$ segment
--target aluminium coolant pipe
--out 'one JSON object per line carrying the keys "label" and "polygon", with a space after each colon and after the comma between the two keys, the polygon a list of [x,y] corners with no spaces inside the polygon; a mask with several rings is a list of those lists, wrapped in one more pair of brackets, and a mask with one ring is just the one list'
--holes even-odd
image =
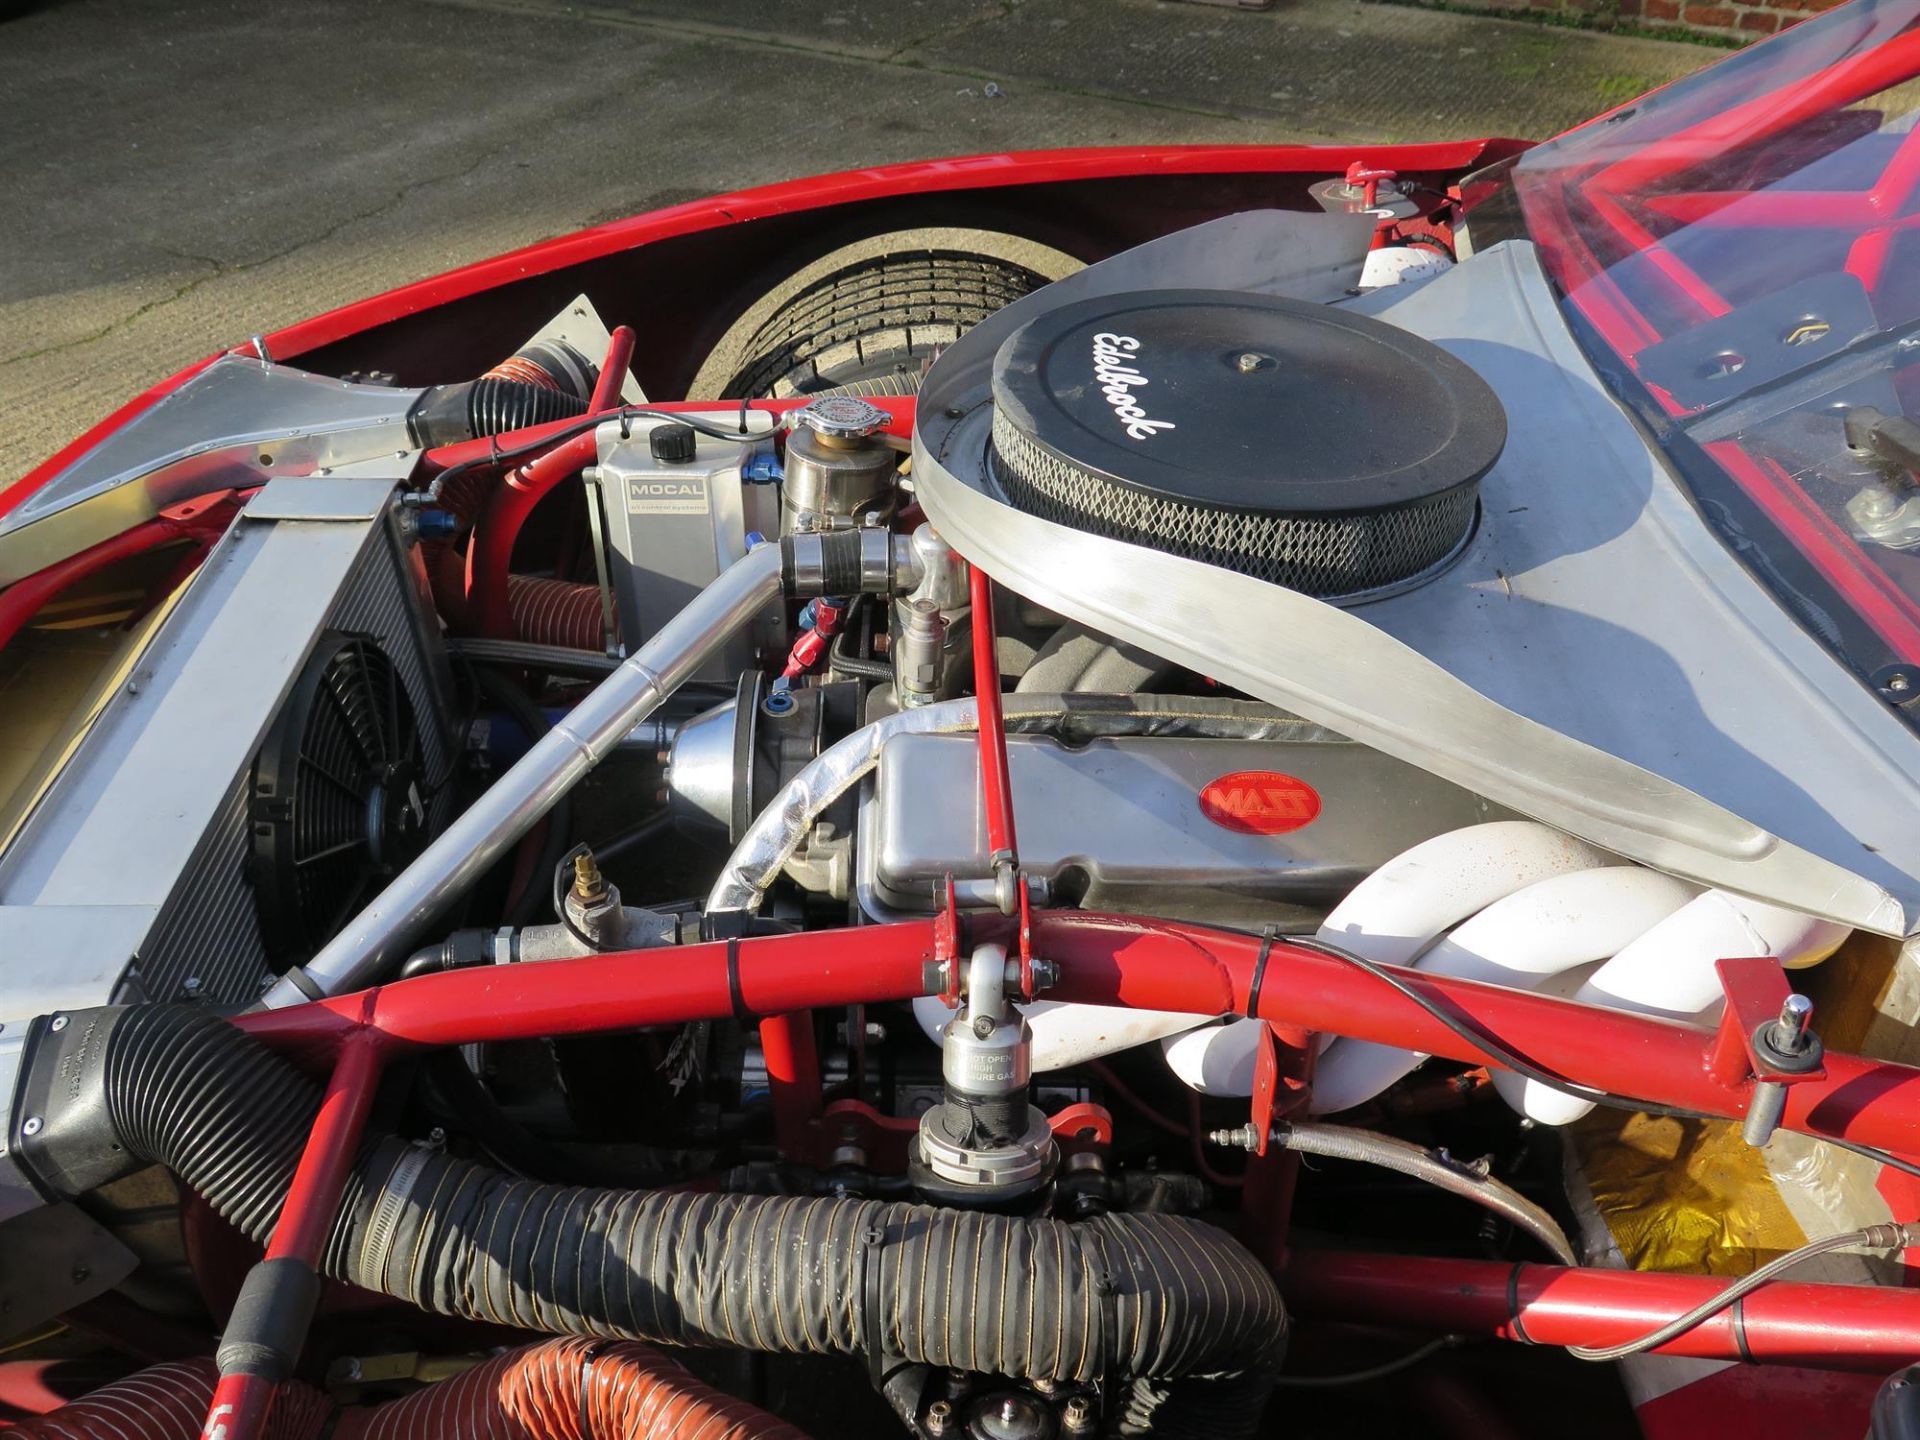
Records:
{"label": "aluminium coolant pipe", "polygon": [[622,739],[685,682],[714,651],[782,594],[782,548],[763,544],[743,556],[689,602],[533,746],[303,966],[293,967],[264,994],[261,1004],[273,1009],[356,988],[397,966],[436,914],[475,882],[581,778],[617,747]]}
{"label": "aluminium coolant pipe", "polygon": [[280,1008],[366,985],[397,968],[434,916],[473,883],[639,724],[673,694],[719,647],[783,595],[880,592],[912,585],[918,561],[910,547],[883,532],[847,531],[794,537],[754,547],[701,591],[555,725],[304,965],[292,968],[261,997],[264,1008]]}

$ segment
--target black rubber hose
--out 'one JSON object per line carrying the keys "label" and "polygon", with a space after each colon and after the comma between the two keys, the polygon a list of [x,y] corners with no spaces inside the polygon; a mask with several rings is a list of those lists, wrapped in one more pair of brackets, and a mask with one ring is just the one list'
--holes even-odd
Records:
{"label": "black rubber hose", "polygon": [[[571,793],[563,793],[547,813],[540,851],[529,872],[532,878],[505,916],[506,924],[517,927],[529,923],[548,896],[543,878],[552,874],[561,857],[570,847]],[[474,666],[474,675],[483,695],[511,715],[531,745],[549,732],[552,726],[538,704],[519,685],[502,672],[486,666]]]}
{"label": "black rubber hose", "polygon": [[527,382],[496,377],[426,388],[407,418],[416,445],[430,448],[584,415],[588,402],[576,396]]}
{"label": "black rubber hose", "polygon": [[[1114,1214],[1080,1224],[863,1200],[585,1189],[525,1181],[392,1138],[370,1141],[359,1158],[325,1255],[328,1274],[437,1312],[560,1334],[587,1334],[790,1353],[878,1354],[938,1366],[1035,1379],[1127,1381],[1120,1435],[1253,1437],[1285,1343],[1285,1315],[1275,1284],[1251,1254],[1218,1229],[1181,1216]],[[59,1035],[37,1029],[25,1083],[47,1121],[19,1154],[51,1192],[71,1196],[146,1162],[165,1165],[256,1241],[267,1237],[319,1101],[314,1083],[220,1018],[185,1007],[149,1006],[80,1012]]]}

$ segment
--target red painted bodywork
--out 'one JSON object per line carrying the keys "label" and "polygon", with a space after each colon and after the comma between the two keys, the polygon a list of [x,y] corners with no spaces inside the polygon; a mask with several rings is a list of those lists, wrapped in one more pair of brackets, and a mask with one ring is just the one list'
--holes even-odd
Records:
{"label": "red painted bodywork", "polygon": [[[1318,178],[1343,172],[1357,158],[1410,175],[1446,178],[1519,152],[1526,142],[1493,139],[1419,145],[1353,146],[1143,146],[988,154],[868,168],[787,182],[689,203],[566,235],[419,281],[276,330],[263,339],[276,360],[298,362],[349,341],[377,342],[381,331],[527,281],[622,257],[670,241],[781,218],[810,217],[829,228],[846,212],[911,197],[995,198],[1017,214],[1026,195],[1057,207],[1058,195],[1076,186],[1216,177],[1238,181],[1265,176]],[[212,355],[153,385],[0,492],[0,514],[8,513],[35,490],[218,357]],[[696,255],[687,255],[679,279],[691,296],[723,297],[725,277],[703,273]],[[433,377],[448,380],[466,378],[498,360],[496,354],[470,370]],[[1276,194],[1269,203],[1292,204],[1292,190]],[[647,345],[661,344],[662,336],[649,334]]]}

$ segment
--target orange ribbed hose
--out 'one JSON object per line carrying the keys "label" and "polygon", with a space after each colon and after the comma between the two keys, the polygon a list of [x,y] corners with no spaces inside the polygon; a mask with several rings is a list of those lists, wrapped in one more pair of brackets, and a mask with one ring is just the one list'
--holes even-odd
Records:
{"label": "orange ribbed hose", "polygon": [[807,1440],[801,1431],[746,1402],[705,1385],[663,1354],[641,1344],[568,1338],[513,1352],[402,1400],[365,1411],[346,1411],[333,1440],[407,1440],[419,1436],[484,1436],[491,1440]]}
{"label": "orange ribbed hose", "polygon": [[[325,1394],[294,1381],[280,1387],[263,1440],[389,1440],[458,1436],[484,1440],[808,1440],[801,1431],[748,1403],[705,1385],[658,1351],[636,1343],[567,1339],[549,1341],[497,1357],[455,1378],[381,1405],[342,1409],[329,1433],[326,1423],[335,1413]],[[210,1358],[156,1365],[6,1432],[12,1440],[198,1440],[217,1377]]]}
{"label": "orange ribbed hose", "polygon": [[[5,1432],[10,1440],[197,1440],[219,1377],[211,1357],[161,1363],[112,1383],[45,1415],[21,1421]],[[283,1384],[268,1415],[263,1440],[317,1440],[333,1407],[325,1394],[299,1383]]]}

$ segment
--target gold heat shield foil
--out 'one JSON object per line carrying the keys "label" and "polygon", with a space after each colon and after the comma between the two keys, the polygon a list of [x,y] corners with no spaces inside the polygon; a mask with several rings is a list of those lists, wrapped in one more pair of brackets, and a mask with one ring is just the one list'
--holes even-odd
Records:
{"label": "gold heat shield foil", "polygon": [[1568,1138],[1597,1210],[1629,1269],[1741,1276],[1765,1261],[1805,1243],[1805,1235],[1784,1204],[1760,1152],[1743,1142],[1738,1121],[1703,1121],[1598,1110],[1571,1128]]}
{"label": "gold heat shield foil", "polygon": [[[1738,1121],[1695,1121],[1600,1109],[1569,1130],[1568,1139],[1577,1169],[1587,1183],[1596,1209],[1628,1266],[1641,1270],[1739,1275],[1805,1242],[1807,1235],[1786,1205],[1761,1153],[1743,1142]],[[1920,1034],[1908,1018],[1920,1010],[1920,991],[1896,965],[1898,945],[1857,931],[1824,964],[1791,973],[1792,984],[1815,1000],[1816,1027],[1829,1047],[1912,1062],[1920,1059]],[[1880,1216],[1863,1214],[1858,1223],[1871,1223]],[[1902,995],[1903,981],[1917,996]]]}

